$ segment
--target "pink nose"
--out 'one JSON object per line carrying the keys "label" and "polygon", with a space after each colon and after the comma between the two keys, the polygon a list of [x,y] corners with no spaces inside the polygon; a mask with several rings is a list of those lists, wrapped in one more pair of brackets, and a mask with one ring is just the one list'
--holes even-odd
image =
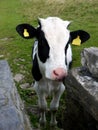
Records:
{"label": "pink nose", "polygon": [[66,70],[62,68],[58,68],[54,70],[53,70],[52,74],[52,78],[55,80],[62,81],[67,75],[68,74],[64,71]]}

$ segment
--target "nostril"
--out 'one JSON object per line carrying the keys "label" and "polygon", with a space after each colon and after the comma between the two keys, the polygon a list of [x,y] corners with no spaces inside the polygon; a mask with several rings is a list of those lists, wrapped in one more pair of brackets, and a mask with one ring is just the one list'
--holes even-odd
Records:
{"label": "nostril", "polygon": [[53,79],[60,81],[62,81],[66,76],[66,74],[65,69],[61,68],[58,68],[54,70],[53,71],[52,75]]}
{"label": "nostril", "polygon": [[56,76],[60,76],[59,75],[56,71],[55,69],[53,72]]}

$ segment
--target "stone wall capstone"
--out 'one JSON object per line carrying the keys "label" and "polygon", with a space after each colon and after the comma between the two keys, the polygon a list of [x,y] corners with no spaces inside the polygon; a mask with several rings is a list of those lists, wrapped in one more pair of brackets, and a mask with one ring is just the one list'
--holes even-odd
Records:
{"label": "stone wall capstone", "polygon": [[92,47],[90,48],[86,48],[82,51],[81,55],[81,59],[82,67],[75,68],[70,71],[68,76],[65,80],[64,83],[66,87],[67,95],[66,99],[65,99],[67,102],[67,108],[64,116],[65,120],[64,125],[63,123],[64,130],[85,130],[98,130],[98,48]]}
{"label": "stone wall capstone", "polygon": [[12,76],[9,66],[7,62],[8,61],[2,60],[0,62],[0,130],[32,130],[31,126],[30,125],[29,120],[25,112],[23,103],[22,102],[15,86]]}
{"label": "stone wall capstone", "polygon": [[81,56],[81,61],[82,67],[83,65],[86,69],[90,70],[89,71],[92,75],[94,77],[98,78],[98,48],[96,47],[89,47],[91,48],[86,48],[82,51]]}

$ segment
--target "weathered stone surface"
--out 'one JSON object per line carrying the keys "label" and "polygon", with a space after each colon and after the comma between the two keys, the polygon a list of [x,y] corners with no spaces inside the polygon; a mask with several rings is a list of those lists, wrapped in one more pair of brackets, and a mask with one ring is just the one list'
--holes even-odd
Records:
{"label": "weathered stone surface", "polygon": [[88,73],[86,69],[82,67],[83,68],[80,68],[72,69],[65,81],[66,87],[68,92],[70,92],[70,93],[73,98],[74,99],[81,103],[85,109],[87,109],[90,114],[98,121],[98,79],[95,79],[91,77],[89,71]]}
{"label": "weathered stone surface", "polygon": [[81,56],[81,60],[82,66],[87,67],[85,68],[89,68],[88,69],[93,76],[98,78],[98,48],[96,47],[89,47],[91,48],[86,48],[82,51]]}
{"label": "weathered stone surface", "polygon": [[94,47],[89,47],[91,48],[86,48],[82,51],[81,55],[81,59],[82,67],[75,68],[70,71],[64,82],[64,83],[66,87],[67,95],[65,101],[66,99],[66,103],[67,107],[64,112],[64,123],[63,125],[64,129],[71,130],[74,128],[76,130],[98,130],[98,48]]}
{"label": "weathered stone surface", "polygon": [[10,69],[6,61],[5,60],[1,60],[3,61],[0,61],[0,130],[31,130],[30,124],[27,116],[25,113],[24,106],[19,96],[13,80],[12,75],[10,71]]}
{"label": "weathered stone surface", "polygon": [[[69,73],[68,77],[66,78],[64,83],[66,87],[67,93],[67,114],[71,116],[70,119],[71,121],[72,119],[73,124],[77,123],[77,125],[75,126],[82,124],[81,127],[84,123],[86,127],[84,130],[88,129],[89,130],[89,126],[94,128],[94,130],[97,130],[98,118],[98,79],[93,78],[86,68],[82,67],[79,68],[76,68],[71,70]],[[65,126],[69,125],[68,124],[68,122],[66,120],[67,124]],[[69,124],[71,124],[70,122],[69,120]],[[66,113],[65,116],[66,118]],[[76,115],[76,120],[75,118]],[[81,123],[78,122],[80,121]],[[68,130],[70,130],[69,128]]]}

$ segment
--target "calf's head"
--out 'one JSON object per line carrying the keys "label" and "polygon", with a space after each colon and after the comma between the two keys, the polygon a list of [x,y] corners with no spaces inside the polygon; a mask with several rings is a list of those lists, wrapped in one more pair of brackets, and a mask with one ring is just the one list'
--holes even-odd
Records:
{"label": "calf's head", "polygon": [[74,44],[78,44],[79,41],[80,45],[82,43],[89,39],[90,35],[86,32],[82,30],[78,30],[73,32],[70,32],[68,29],[68,25],[71,23],[68,21],[63,21],[62,19],[55,17],[49,17],[45,19],[40,18],[38,21],[39,25],[37,28],[36,28],[28,24],[21,24],[16,27],[17,32],[24,38],[28,39],[36,37],[34,38],[36,38],[38,42],[37,55],[36,53],[37,59],[37,63],[38,61],[39,68],[43,76],[49,79],[56,80],[61,80],[65,77],[67,76],[68,69],[70,64],[72,60],[72,54],[70,45],[74,40]]}

